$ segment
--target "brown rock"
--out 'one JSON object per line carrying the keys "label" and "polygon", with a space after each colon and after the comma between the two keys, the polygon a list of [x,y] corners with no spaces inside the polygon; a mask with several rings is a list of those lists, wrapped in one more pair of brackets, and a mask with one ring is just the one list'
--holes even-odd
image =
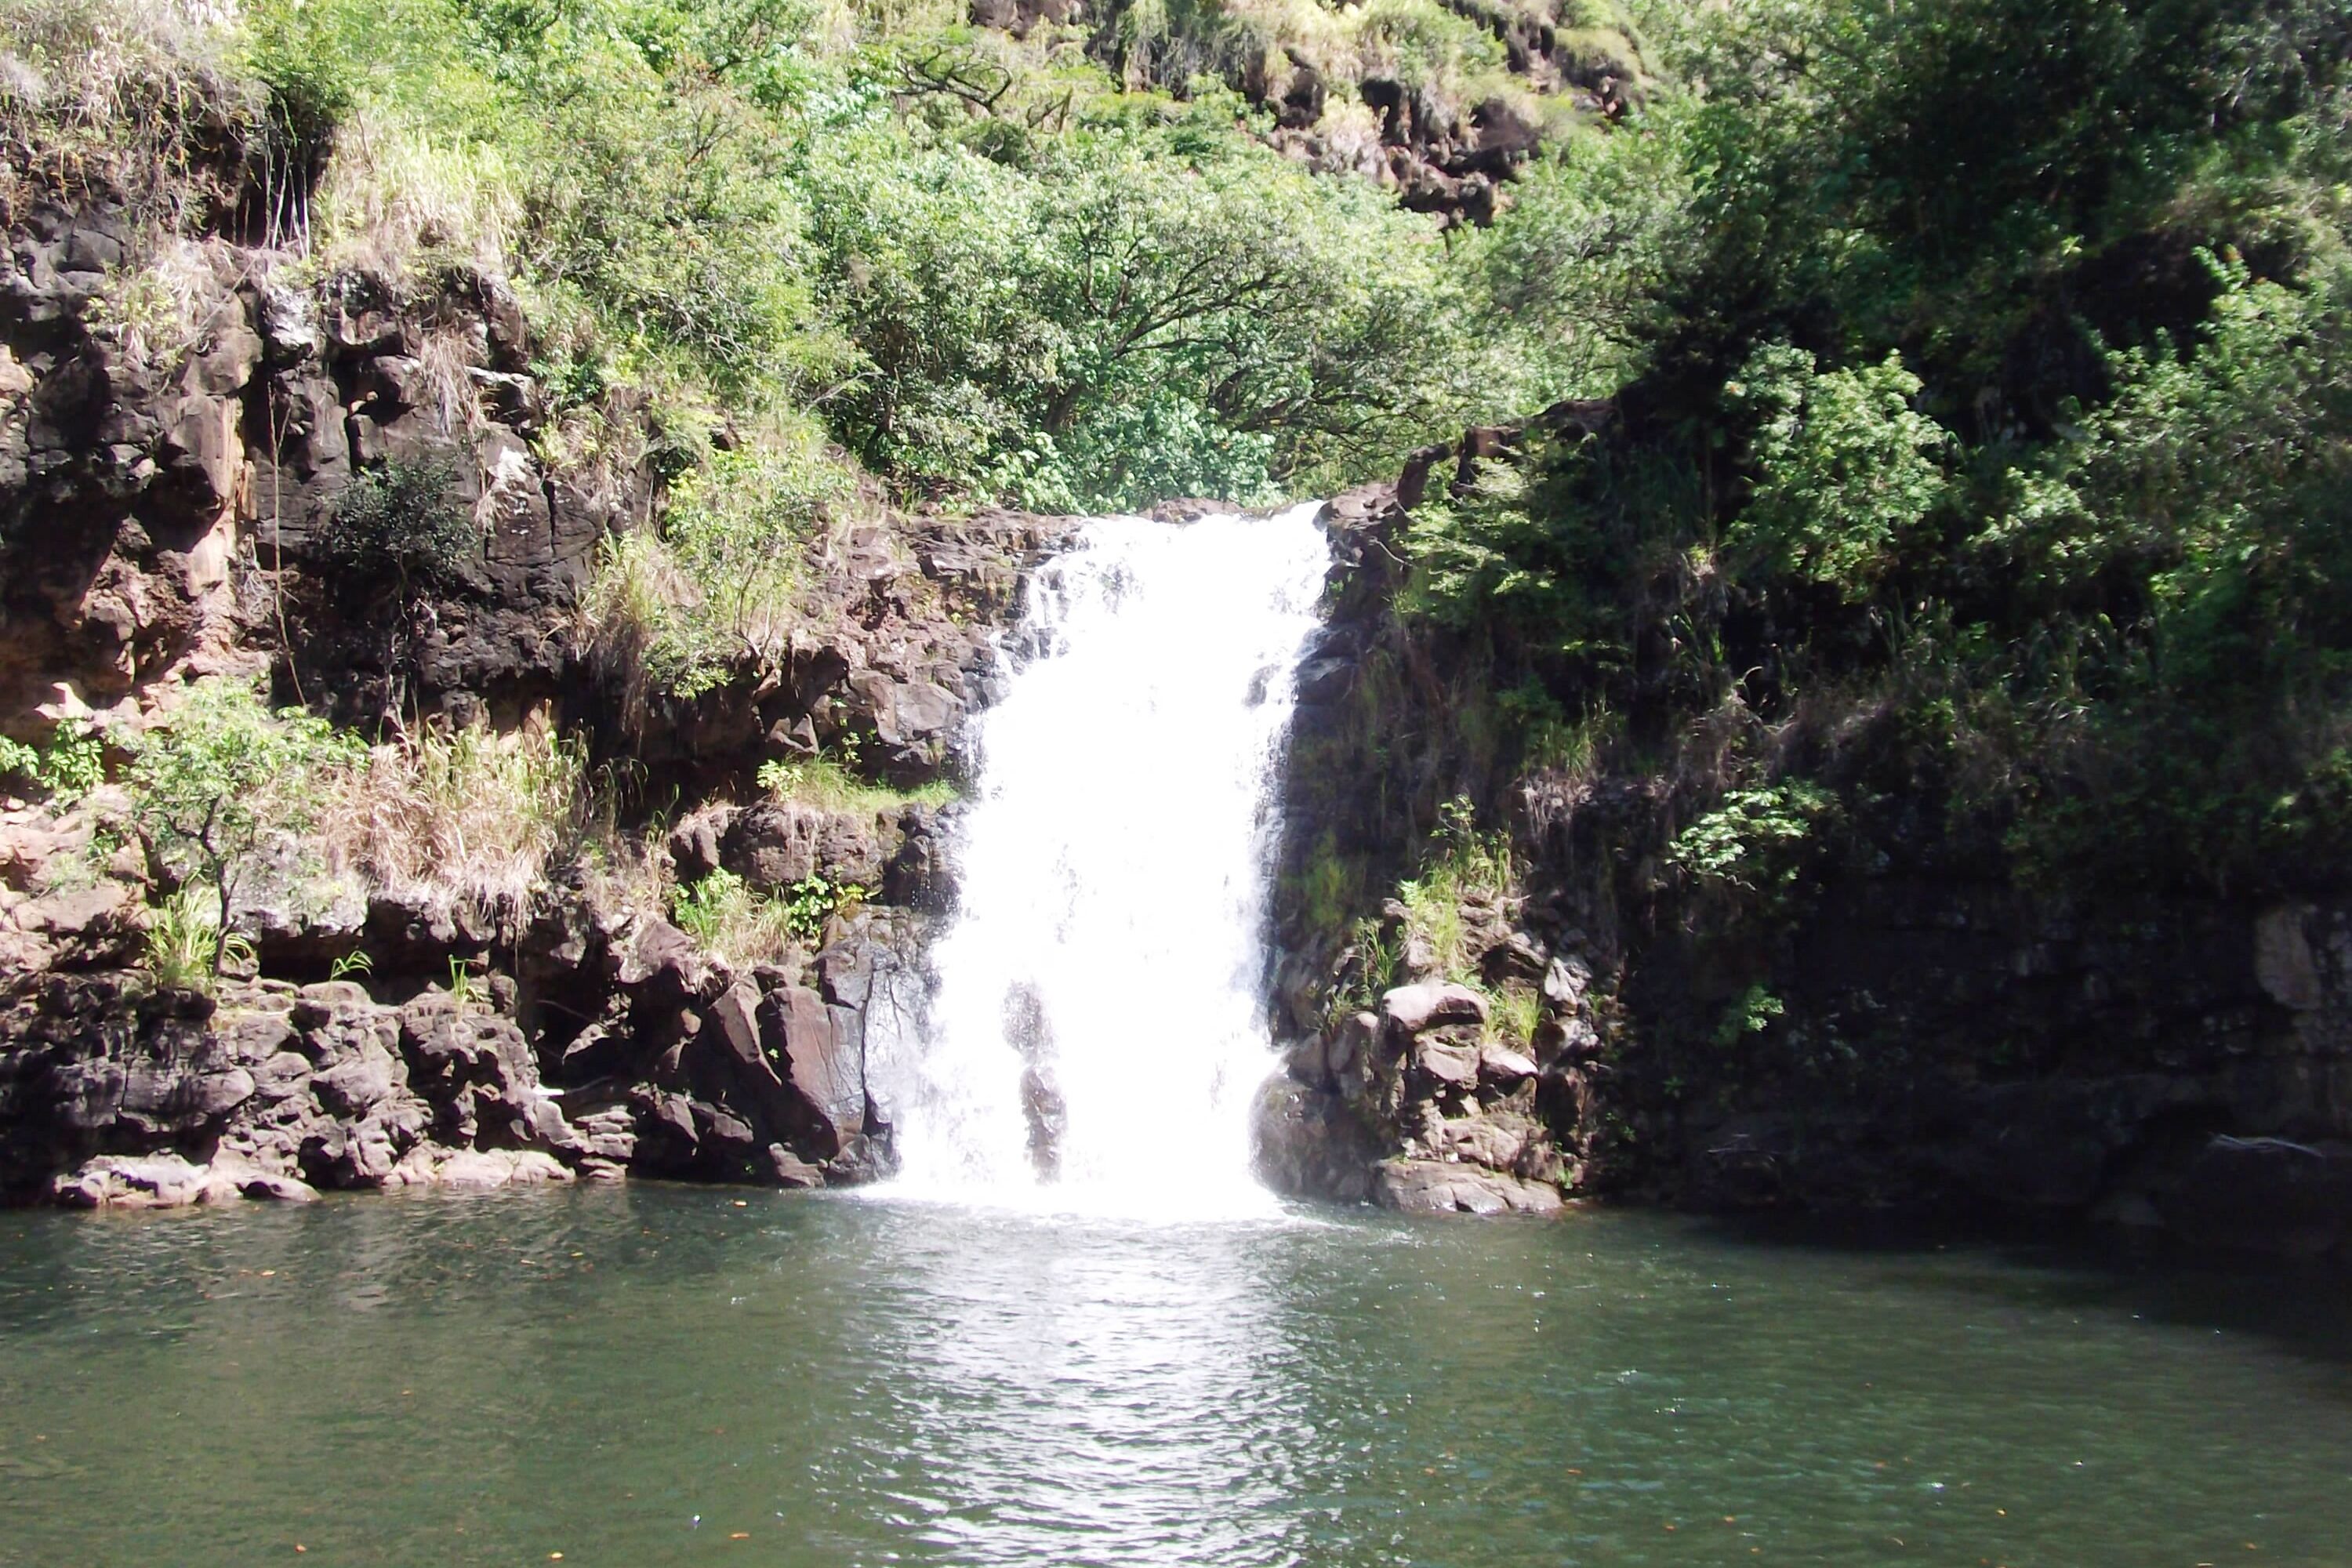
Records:
{"label": "brown rock", "polygon": [[1394,988],[1382,995],[1381,1013],[1386,1024],[1405,1035],[1415,1035],[1430,1027],[1456,1023],[1485,1024],[1488,1011],[1486,1001],[1477,992],[1458,984],[1426,983]]}

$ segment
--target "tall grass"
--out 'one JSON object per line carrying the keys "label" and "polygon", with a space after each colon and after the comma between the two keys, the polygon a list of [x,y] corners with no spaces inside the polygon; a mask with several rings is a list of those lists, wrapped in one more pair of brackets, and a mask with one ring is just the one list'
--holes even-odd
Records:
{"label": "tall grass", "polygon": [[583,760],[578,748],[535,727],[500,737],[476,727],[446,733],[428,731],[373,750],[364,764],[333,792],[321,813],[320,834],[331,861],[355,870],[378,888],[448,907],[462,900],[486,911],[520,910],[544,879],[549,865],[584,828]]}
{"label": "tall grass", "polygon": [[1419,877],[1399,884],[1398,898],[1404,910],[1407,948],[1426,951],[1437,971],[1449,979],[1474,984],[1479,980],[1471,965],[1470,931],[1462,906],[1473,899],[1497,903],[1508,895],[1515,884],[1515,870],[1506,834],[1479,832],[1470,803],[1457,798],[1441,807],[1439,826],[1433,839],[1433,853]]}
{"label": "tall grass", "polygon": [[934,781],[908,791],[860,778],[836,759],[819,757],[793,763],[772,762],[761,765],[757,780],[763,792],[779,798],[829,810],[847,812],[891,812],[911,805],[945,805],[956,798],[955,787],[944,781]]}
{"label": "tall grass", "polygon": [[505,273],[509,247],[522,219],[515,176],[499,147],[434,136],[380,105],[362,106],[341,130],[316,197],[312,250],[323,268],[360,270],[391,282],[429,279],[453,266],[468,266],[496,276]]}

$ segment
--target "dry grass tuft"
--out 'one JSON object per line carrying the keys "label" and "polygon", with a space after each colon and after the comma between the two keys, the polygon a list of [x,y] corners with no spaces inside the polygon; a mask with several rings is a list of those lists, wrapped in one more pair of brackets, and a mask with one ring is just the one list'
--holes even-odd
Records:
{"label": "dry grass tuft", "polygon": [[505,736],[473,727],[449,734],[428,731],[373,750],[365,765],[325,805],[320,830],[332,865],[351,868],[387,892],[448,908],[466,901],[487,913],[518,913],[527,908],[551,861],[578,837],[585,824],[584,764],[579,750],[540,729],[530,727]]}
{"label": "dry grass tuft", "polygon": [[114,195],[127,201],[140,216],[166,232],[184,228],[192,208],[218,204],[227,197],[228,157],[265,122],[266,106],[259,83],[234,69],[234,8],[215,0],[0,0],[0,223],[11,223],[41,196]]}
{"label": "dry grass tuft", "polygon": [[142,264],[117,268],[92,304],[87,320],[94,331],[110,333],[130,363],[165,369],[178,364],[220,319],[236,306],[235,268],[219,240],[197,241],[176,236],[161,238]]}

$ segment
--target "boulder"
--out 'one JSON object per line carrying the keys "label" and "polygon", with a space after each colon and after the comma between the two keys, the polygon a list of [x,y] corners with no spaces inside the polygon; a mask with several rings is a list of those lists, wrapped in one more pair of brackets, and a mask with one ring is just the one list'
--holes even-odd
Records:
{"label": "boulder", "polygon": [[1527,1140],[1527,1130],[1479,1116],[1441,1122],[1435,1139],[1442,1154],[1498,1171],[1513,1171]]}
{"label": "boulder", "polygon": [[103,879],[86,886],[52,890],[23,905],[13,912],[21,930],[45,940],[67,965],[85,965],[128,961],[142,931],[139,900],[132,889],[118,880]]}
{"label": "boulder", "polygon": [[816,1188],[825,1185],[824,1173],[821,1168],[800,1159],[780,1143],[771,1143],[765,1152],[772,1177],[779,1186],[794,1189]]}
{"label": "boulder", "polygon": [[72,1173],[58,1176],[51,1191],[54,1200],[70,1207],[165,1208],[184,1206],[207,1200],[213,1180],[209,1168],[194,1164],[174,1152],[142,1157],[107,1156],[92,1159]]}
{"label": "boulder", "polygon": [[1539,1070],[1537,1063],[1528,1055],[1515,1048],[1500,1045],[1489,1044],[1481,1047],[1478,1053],[1478,1064],[1481,1074],[1491,1081],[1507,1087],[1537,1076]]}
{"label": "boulder", "polygon": [[1475,1085],[1478,1076],[1481,1054],[1475,1046],[1432,1037],[1415,1041],[1412,1062],[1420,1071],[1440,1084],[1465,1089]]}
{"label": "boulder", "polygon": [[460,1190],[491,1190],[509,1186],[561,1184],[573,1181],[572,1173],[545,1152],[528,1150],[456,1150],[424,1143],[409,1152],[385,1179],[386,1186],[435,1186]]}
{"label": "boulder", "polygon": [[1441,1161],[1389,1159],[1378,1165],[1374,1194],[1381,1206],[1412,1214],[1462,1213],[1486,1216],[1517,1213],[1549,1215],[1561,1212],[1566,1206],[1556,1186],[1473,1165]]}
{"label": "boulder", "polygon": [[2260,1250],[2292,1256],[2352,1255],[2352,1143],[2221,1135],[2210,1138],[2189,1163],[2179,1188],[2158,1203],[2164,1219],[2192,1245],[2221,1250]]}
{"label": "boulder", "polygon": [[770,993],[761,1003],[759,1015],[762,1039],[784,1066],[783,1079],[800,1102],[805,1132],[812,1146],[829,1158],[840,1153],[847,1139],[865,1131],[866,1100],[861,1049],[854,1034],[839,1026],[838,1014],[847,1010],[830,1008],[816,991],[802,986],[787,986]]}
{"label": "boulder", "polygon": [[1541,990],[1546,1000],[1563,1011],[1572,1011],[1581,1006],[1591,980],[1590,966],[1571,954],[1553,958],[1545,971]]}
{"label": "boulder", "polygon": [[1364,1067],[1371,1058],[1379,1038],[1380,1019],[1371,1013],[1357,1011],[1330,1031],[1324,1044],[1326,1071],[1345,1096],[1361,1093]]}
{"label": "boulder", "polygon": [[719,845],[719,862],[764,891],[782,891],[814,877],[871,888],[880,887],[896,845],[893,828],[874,814],[831,810],[792,801],[766,801],[739,815],[728,826]]}
{"label": "boulder", "polygon": [[1434,1026],[1461,1023],[1484,1025],[1489,1010],[1486,999],[1470,987],[1452,983],[1423,983],[1391,989],[1381,998],[1381,1016],[1388,1026],[1409,1037]]}

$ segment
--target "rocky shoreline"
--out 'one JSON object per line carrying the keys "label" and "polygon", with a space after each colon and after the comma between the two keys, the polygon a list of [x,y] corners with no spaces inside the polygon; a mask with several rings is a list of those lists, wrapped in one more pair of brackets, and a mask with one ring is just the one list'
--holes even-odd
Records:
{"label": "rocky shoreline", "polygon": [[[892,1165],[889,1118],[865,1083],[869,1035],[918,1005],[923,933],[950,897],[944,805],[915,790],[952,775],[952,737],[988,689],[1022,578],[1069,525],[1013,513],[912,519],[876,509],[825,544],[789,647],[775,659],[751,656],[689,697],[631,690],[632,668],[578,632],[580,595],[603,542],[648,523],[663,485],[645,458],[559,459],[536,441],[549,416],[520,310],[494,279],[455,274],[435,299],[397,300],[358,275],[293,285],[286,254],[207,239],[203,335],[177,364],[151,363],[97,318],[108,268],[130,240],[129,218],[104,205],[31,214],[0,264],[0,731],[34,743],[75,725],[129,746],[197,679],[252,678],[348,723],[530,730],[585,737],[589,761],[624,771],[627,802],[665,801],[672,826],[646,853],[677,885],[723,871],[761,899],[814,884],[856,891],[779,962],[740,965],[699,946],[646,891],[574,862],[519,899],[488,903],[310,864],[299,844],[239,885],[229,915],[252,951],[211,993],[156,986],[139,959],[162,888],[149,857],[107,836],[125,800],[105,783],[63,810],[37,799],[0,804],[0,1200],[140,1205],[426,1183],[479,1185],[640,1173],[803,1185],[868,1179]],[[479,535],[456,580],[409,600],[340,590],[320,534],[354,483],[403,458],[438,464]],[[751,789],[758,764],[827,755],[860,747],[877,804],[805,802]],[[468,346],[461,409],[443,402],[435,356],[453,338]]]}

